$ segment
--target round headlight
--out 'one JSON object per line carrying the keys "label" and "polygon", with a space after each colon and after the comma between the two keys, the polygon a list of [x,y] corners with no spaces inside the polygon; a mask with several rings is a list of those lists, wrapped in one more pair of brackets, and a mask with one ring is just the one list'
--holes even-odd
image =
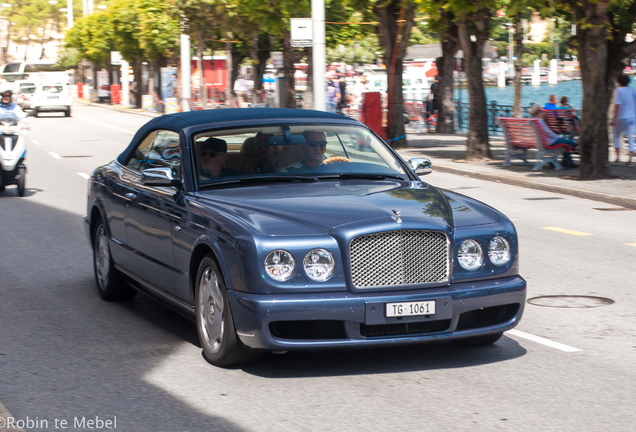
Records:
{"label": "round headlight", "polygon": [[292,255],[288,252],[284,250],[274,250],[267,255],[264,264],[266,273],[275,280],[280,281],[288,280],[293,275],[295,268],[295,261]]}
{"label": "round headlight", "polygon": [[309,278],[315,281],[325,281],[331,277],[334,271],[335,265],[335,261],[333,255],[325,249],[315,249],[306,254],[303,261],[303,266],[305,271]]}
{"label": "round headlight", "polygon": [[462,242],[459,248],[458,253],[458,260],[462,268],[470,271],[475,270],[480,267],[483,261],[483,252],[481,247],[477,241],[469,239]]}
{"label": "round headlight", "polygon": [[511,254],[510,250],[510,246],[507,240],[503,237],[497,236],[492,239],[489,244],[489,249],[488,254],[489,258],[493,265],[497,266],[501,266],[506,264],[510,259]]}

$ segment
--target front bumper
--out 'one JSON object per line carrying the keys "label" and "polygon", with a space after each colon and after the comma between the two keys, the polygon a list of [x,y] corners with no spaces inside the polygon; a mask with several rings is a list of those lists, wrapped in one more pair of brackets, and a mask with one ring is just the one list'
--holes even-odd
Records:
{"label": "front bumper", "polygon": [[[526,282],[521,276],[483,281],[458,283],[447,287],[436,289],[357,295],[349,293],[317,293],[286,295],[256,295],[235,291],[229,291],[231,308],[237,333],[244,344],[254,349],[273,350],[282,350],[355,346],[376,346],[413,343],[470,337],[506,331],[516,326],[523,313],[526,296]],[[395,318],[385,318],[385,304],[391,302],[436,301],[435,315]]]}

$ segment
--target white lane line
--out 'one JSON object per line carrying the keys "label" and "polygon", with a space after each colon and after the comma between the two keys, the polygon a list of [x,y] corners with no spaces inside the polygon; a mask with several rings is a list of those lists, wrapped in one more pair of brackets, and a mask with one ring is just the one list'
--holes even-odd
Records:
{"label": "white lane line", "polygon": [[30,140],[30,142],[39,146],[40,145],[41,145],[39,141],[35,140]]}
{"label": "white lane line", "polygon": [[105,126],[118,131],[121,132],[134,136],[136,132],[136,130],[132,132],[131,131],[130,129],[125,129],[114,126],[112,124],[99,121],[89,118],[81,116],[78,116],[74,114],[74,117],[83,120],[92,122],[100,125]]}
{"label": "white lane line", "polygon": [[58,154],[54,152],[49,152],[49,153],[53,158],[58,159],[62,159],[62,157]]}
{"label": "white lane line", "polygon": [[506,332],[512,335],[526,339],[540,344],[553,348],[566,352],[574,352],[581,351],[580,349],[576,348],[556,342],[550,340],[545,338],[527,333],[517,330],[512,329]]}
{"label": "white lane line", "polygon": [[76,173],[81,177],[87,180],[91,177],[88,174],[80,172]]}

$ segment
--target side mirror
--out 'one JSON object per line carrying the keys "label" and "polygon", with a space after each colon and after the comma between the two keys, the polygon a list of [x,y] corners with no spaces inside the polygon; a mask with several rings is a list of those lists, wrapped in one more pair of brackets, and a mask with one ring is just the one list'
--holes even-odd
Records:
{"label": "side mirror", "polygon": [[165,187],[170,186],[181,187],[181,183],[180,179],[175,179],[173,175],[172,169],[167,167],[162,167],[158,168],[149,168],[142,171],[141,178],[141,184],[149,186],[163,186]]}
{"label": "side mirror", "polygon": [[432,173],[433,168],[433,164],[429,159],[425,158],[411,158],[408,162],[410,166],[415,172],[418,175],[427,175]]}

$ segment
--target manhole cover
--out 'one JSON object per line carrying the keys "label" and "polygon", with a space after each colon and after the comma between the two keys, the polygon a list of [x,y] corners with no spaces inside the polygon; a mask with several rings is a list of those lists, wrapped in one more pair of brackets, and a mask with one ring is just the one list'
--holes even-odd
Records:
{"label": "manhole cover", "polygon": [[612,304],[615,302],[608,298],[594,296],[576,295],[554,295],[552,296],[539,296],[528,299],[528,303],[538,306],[558,308],[587,308],[598,307]]}

